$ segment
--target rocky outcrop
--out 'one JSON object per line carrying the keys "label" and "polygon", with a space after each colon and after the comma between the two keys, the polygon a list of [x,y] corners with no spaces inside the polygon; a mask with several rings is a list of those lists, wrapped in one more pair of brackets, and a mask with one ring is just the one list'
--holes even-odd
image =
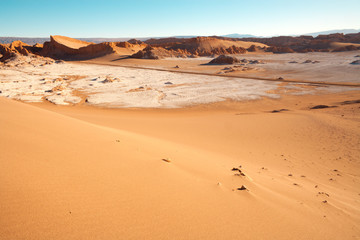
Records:
{"label": "rocky outcrop", "polygon": [[130,56],[131,58],[148,59],[160,59],[168,57],[190,57],[190,55],[188,52],[179,50],[178,51],[174,50],[168,50],[164,48],[160,47],[155,47],[147,46],[147,47]]}
{"label": "rocky outcrop", "polygon": [[9,48],[9,47],[4,44],[0,44],[0,61],[2,62],[12,57],[17,53],[13,51]]}
{"label": "rocky outcrop", "polygon": [[247,50],[249,52],[255,52],[259,50],[255,45],[251,45]]}
{"label": "rocky outcrop", "polygon": [[[133,44],[126,42],[105,42],[96,44],[66,37],[60,36],[50,36],[50,42],[45,42],[43,49],[41,53],[44,56],[51,57],[56,59],[73,60],[81,60],[94,58],[103,56],[109,54],[116,53],[120,53],[122,49],[129,50],[125,53],[131,52],[131,48],[135,48]],[[136,46],[141,49],[145,47],[145,44]]]}
{"label": "rocky outcrop", "polygon": [[230,47],[225,49],[225,55],[226,53],[229,54],[243,54],[247,52],[247,50],[246,49],[242,47],[238,47],[234,45]]}
{"label": "rocky outcrop", "polygon": [[44,56],[55,58],[65,59],[75,55],[79,55],[79,49],[83,47],[85,47],[93,43],[90,43],[86,42],[66,37],[62,36],[50,36],[50,42],[45,42],[41,54]]}
{"label": "rocky outcrop", "polygon": [[239,41],[234,41],[222,40],[211,37],[198,37],[196,38],[186,39],[186,40],[173,44],[167,44],[169,47],[163,46],[169,50],[182,51],[186,54],[201,56],[221,55],[228,54],[242,54],[247,52],[245,47],[250,44]]}
{"label": "rocky outcrop", "polygon": [[143,44],[143,42],[139,40],[135,39],[131,39],[127,41],[128,43],[135,44]]}
{"label": "rocky outcrop", "polygon": [[353,45],[347,45],[349,46],[345,46],[339,47],[333,50],[333,52],[338,52],[349,51],[360,50],[360,46],[358,47],[357,47]]}
{"label": "rocky outcrop", "polygon": [[[315,52],[329,52],[334,50],[339,51],[346,51],[357,50],[360,43],[360,33],[354,34],[339,34],[319,35],[318,37],[306,36],[293,37],[289,36],[283,36],[267,38],[230,38],[214,36],[210,37],[184,38],[173,38],[151,39],[145,41],[146,43],[156,47],[162,47],[168,50],[178,50],[180,49],[196,56],[207,56],[223,54],[240,54],[244,53],[244,49],[249,52],[260,51],[265,51],[264,46],[268,52],[281,53],[291,53],[296,52],[300,53]],[[355,45],[352,47],[345,47],[345,46]],[[238,49],[238,47],[245,48],[243,49]],[[342,45],[339,47],[336,45]]]}
{"label": "rocky outcrop", "polygon": [[273,46],[266,49],[267,52],[280,53],[292,53],[296,52],[289,47],[277,47]]}
{"label": "rocky outcrop", "polygon": [[160,58],[153,47],[152,47],[149,46],[142,50],[141,50],[134,54],[130,56],[131,58],[146,59],[158,59]]}
{"label": "rocky outcrop", "polygon": [[239,63],[240,61],[240,60],[233,56],[221,55],[216,58],[215,58],[208,63],[209,64],[230,64]]}
{"label": "rocky outcrop", "polygon": [[154,39],[150,39],[144,42],[154,47],[161,47],[167,50],[172,51],[178,52],[182,54],[193,56],[210,56],[214,55],[237,54],[243,54],[247,52],[246,49],[253,45],[259,48],[266,47],[266,45],[259,43],[252,43],[236,40],[227,40],[219,39],[215,37],[198,37],[194,38],[174,38]]}
{"label": "rocky outcrop", "polygon": [[0,57],[0,61],[2,61],[2,62],[17,55],[23,55],[27,56],[33,53],[36,53],[36,48],[20,41],[15,41],[10,44],[0,44],[0,53],[2,56]]}
{"label": "rocky outcrop", "polygon": [[13,51],[14,51],[26,56],[29,55],[29,51],[24,47],[29,47],[29,45],[20,41],[15,41],[11,43],[9,48]]}
{"label": "rocky outcrop", "polygon": [[34,54],[35,55],[39,55],[43,48],[42,44],[36,44],[33,46],[31,46],[27,44],[20,41],[15,41],[10,44],[0,44],[0,54],[3,56],[0,56],[0,61],[4,61],[17,55],[22,56],[20,55],[26,56]]}
{"label": "rocky outcrop", "polygon": [[[308,36],[301,36],[297,37],[283,36],[267,38],[242,38],[241,40],[245,41],[249,41],[263,43],[272,47],[278,47],[274,48],[278,53],[279,47],[286,47],[291,49],[295,52],[303,53],[308,52],[328,52],[334,50],[333,43],[346,43],[347,45],[358,44],[360,43],[360,33],[351,34],[347,34],[337,33],[338,34],[320,35],[316,37]],[[353,47],[349,48],[338,47],[337,51],[342,51],[357,50]],[[284,51],[280,49],[280,53]],[[270,52],[272,49],[268,49]]]}

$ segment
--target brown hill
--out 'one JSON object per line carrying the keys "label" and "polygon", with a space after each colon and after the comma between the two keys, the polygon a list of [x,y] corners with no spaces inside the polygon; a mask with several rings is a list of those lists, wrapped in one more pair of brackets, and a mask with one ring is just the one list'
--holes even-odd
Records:
{"label": "brown hill", "polygon": [[189,55],[187,52],[178,50],[168,50],[162,47],[155,47],[147,46],[147,47],[130,56],[131,58],[150,59],[159,59],[169,57],[189,57]]}
{"label": "brown hill", "polygon": [[206,56],[226,54],[241,54],[246,53],[246,49],[254,45],[255,47],[264,48],[268,46],[262,43],[239,41],[219,39],[214,37],[197,37],[195,38],[186,39],[176,38],[152,39],[145,41],[148,44],[155,47],[162,47],[168,50],[178,51],[182,53],[187,55]]}
{"label": "brown hill", "polygon": [[92,43],[79,40],[67,37],[61,36],[50,36],[50,42],[45,42],[41,55],[54,58],[70,60],[89,59],[98,57],[103,56],[109,54],[116,53],[122,55],[129,55],[146,47],[146,44],[133,44],[126,42],[105,42],[97,44]]}
{"label": "brown hill", "polygon": [[[360,46],[360,33],[349,34],[335,33],[337,34],[322,35],[316,36],[318,37],[306,36],[293,37],[289,36],[283,36],[267,38],[242,38],[241,40],[245,41],[258,42],[268,45],[273,48],[266,49],[268,51],[276,53],[289,52],[318,52],[341,51],[345,51],[358,50]],[[229,40],[229,38],[225,38],[217,37],[220,39]]]}

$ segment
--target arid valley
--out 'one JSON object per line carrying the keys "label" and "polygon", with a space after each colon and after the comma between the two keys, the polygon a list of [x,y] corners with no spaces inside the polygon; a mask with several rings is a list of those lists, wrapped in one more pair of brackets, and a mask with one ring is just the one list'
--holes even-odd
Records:
{"label": "arid valley", "polygon": [[44,42],[30,43],[31,39],[14,39],[0,45],[0,240],[81,239],[327,239],[360,239],[360,33],[336,33],[312,36],[255,38],[207,37],[130,39],[126,41],[101,41],[54,35]]}

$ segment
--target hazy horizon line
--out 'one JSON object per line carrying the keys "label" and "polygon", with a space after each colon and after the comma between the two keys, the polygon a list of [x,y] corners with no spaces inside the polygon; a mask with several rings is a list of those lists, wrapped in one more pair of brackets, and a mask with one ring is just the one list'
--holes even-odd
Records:
{"label": "hazy horizon line", "polygon": [[0,36],[0,37],[19,38],[48,38],[51,36],[61,35],[62,36],[67,36],[73,38],[101,38],[110,39],[127,38],[131,39],[158,38],[182,37],[201,37],[220,36],[231,35],[235,34],[244,35],[251,35],[255,37],[265,38],[269,37],[286,36],[298,36],[312,34],[325,32],[332,31],[339,31],[352,30],[359,31],[360,33],[360,26],[358,29],[356,28],[332,29],[324,30],[313,32],[302,33],[284,34],[264,35],[260,35],[249,33],[239,33],[233,32],[235,33],[220,34],[202,35],[204,34],[199,35],[193,34],[182,34],[174,35],[152,36],[146,36],[138,37],[140,36],[134,37],[130,36],[124,37],[126,36],[112,37],[98,36],[88,37],[78,36],[74,36],[63,34],[50,34],[47,36]]}

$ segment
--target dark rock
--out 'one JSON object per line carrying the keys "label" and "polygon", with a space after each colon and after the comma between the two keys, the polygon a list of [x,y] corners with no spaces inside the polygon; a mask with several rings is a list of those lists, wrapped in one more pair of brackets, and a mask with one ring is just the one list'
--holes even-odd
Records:
{"label": "dark rock", "polygon": [[216,58],[215,58],[208,63],[209,64],[232,64],[240,62],[236,57],[232,56],[225,55],[221,55]]}
{"label": "dark rock", "polygon": [[321,109],[328,108],[331,106],[325,105],[316,105],[316,106],[309,108],[312,109]]}
{"label": "dark rock", "polygon": [[250,60],[249,63],[252,64],[262,64],[264,63],[258,60]]}
{"label": "dark rock", "polygon": [[[242,170],[238,168],[232,168],[231,172],[232,171],[237,171],[240,173],[238,174],[234,174],[240,176],[245,176],[245,175],[242,171]],[[239,167],[241,168],[241,166]]]}
{"label": "dark rock", "polygon": [[242,185],[239,189],[238,187],[237,190],[247,190],[246,186]]}
{"label": "dark rock", "polygon": [[360,103],[360,99],[358,100],[352,100],[341,102],[342,105],[353,104],[355,104]]}
{"label": "dark rock", "polygon": [[284,111],[290,111],[287,109],[282,109],[278,110],[274,110],[270,112],[272,113],[276,113]]}

